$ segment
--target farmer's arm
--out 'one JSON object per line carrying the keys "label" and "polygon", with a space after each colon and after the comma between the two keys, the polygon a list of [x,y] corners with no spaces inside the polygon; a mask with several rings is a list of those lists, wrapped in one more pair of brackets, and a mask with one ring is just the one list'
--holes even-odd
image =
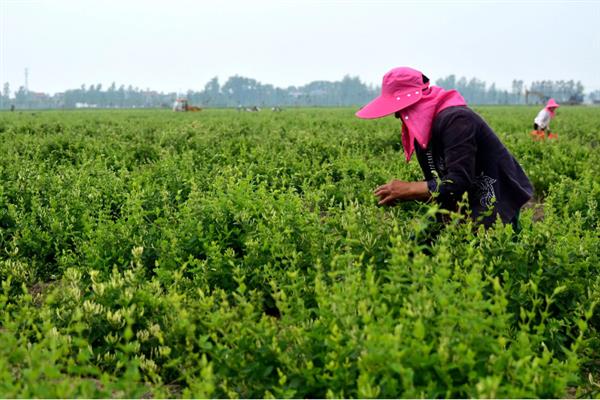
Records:
{"label": "farmer's arm", "polygon": [[416,182],[408,182],[397,180],[392,180],[392,181],[375,189],[374,193],[380,200],[378,204],[381,205],[389,205],[399,200],[421,200],[425,201],[429,199],[431,195],[426,181]]}
{"label": "farmer's arm", "polygon": [[447,175],[440,181],[434,178],[427,181],[417,182],[406,182],[398,180],[394,180],[375,189],[374,193],[380,200],[379,205],[390,205],[397,201],[408,200],[428,200],[434,192],[438,193],[438,201],[444,205],[450,205],[460,199],[464,192],[468,190],[475,176],[476,144],[475,134],[478,122],[463,115],[455,115],[446,125],[441,133],[442,138]]}

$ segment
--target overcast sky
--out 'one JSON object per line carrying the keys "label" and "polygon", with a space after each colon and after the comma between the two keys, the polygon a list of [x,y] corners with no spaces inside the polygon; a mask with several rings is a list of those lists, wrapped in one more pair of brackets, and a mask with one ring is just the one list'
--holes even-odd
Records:
{"label": "overcast sky", "polygon": [[278,86],[299,85],[315,80],[339,80],[347,73],[369,83],[379,84],[384,73],[392,67],[411,66],[424,72],[433,80],[453,73],[458,76],[477,77],[502,88],[510,88],[512,80],[570,79],[581,80],[588,90],[600,89],[600,1],[521,1],[503,2],[479,1],[428,2],[360,1],[227,1],[48,0],[0,0],[0,83],[9,82],[13,90],[24,84],[24,68],[29,68],[29,90],[53,92],[101,82],[105,87],[112,82],[165,91],[201,90],[209,79],[217,75],[222,83],[231,75],[238,74]]}

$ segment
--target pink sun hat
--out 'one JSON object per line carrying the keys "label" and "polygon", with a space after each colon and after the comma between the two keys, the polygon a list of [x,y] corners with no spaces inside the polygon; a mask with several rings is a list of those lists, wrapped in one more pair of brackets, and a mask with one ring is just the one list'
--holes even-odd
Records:
{"label": "pink sun hat", "polygon": [[399,67],[391,70],[383,76],[381,95],[376,98],[359,110],[355,115],[360,118],[369,119],[379,118],[389,115],[406,108],[414,104],[420,100],[422,96],[422,90],[429,87],[429,83],[423,83],[423,77],[422,73],[414,69],[407,67]]}
{"label": "pink sun hat", "polygon": [[557,104],[553,98],[550,98],[547,103],[545,107],[546,108],[556,108],[560,107],[558,103]]}

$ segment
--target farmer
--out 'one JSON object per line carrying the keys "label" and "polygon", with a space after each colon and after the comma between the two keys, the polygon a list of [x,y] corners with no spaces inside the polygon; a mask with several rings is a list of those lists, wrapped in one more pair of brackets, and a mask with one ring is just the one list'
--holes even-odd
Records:
{"label": "farmer", "polygon": [[552,133],[549,126],[551,118],[552,120],[555,116],[555,111],[559,106],[552,97],[550,98],[545,107],[539,112],[534,120],[534,130],[532,133],[535,139],[545,139],[546,135],[550,139],[554,139],[558,136]]}
{"label": "farmer", "polygon": [[491,225],[498,217],[505,223],[510,223],[517,228],[520,209],[532,196],[533,188],[522,168],[483,119],[469,108],[461,95],[455,90],[445,90],[436,86],[430,86],[428,78],[418,71],[407,67],[394,68],[383,76],[381,95],[355,113],[360,118],[369,119],[378,118],[393,114],[402,121],[402,142],[407,163],[414,151],[425,176],[425,181],[409,182],[395,179],[375,189],[374,194],[378,197],[380,205],[392,205],[398,201],[413,200],[427,201],[433,197],[444,209],[455,210],[464,193],[467,192],[472,217],[486,226]]}

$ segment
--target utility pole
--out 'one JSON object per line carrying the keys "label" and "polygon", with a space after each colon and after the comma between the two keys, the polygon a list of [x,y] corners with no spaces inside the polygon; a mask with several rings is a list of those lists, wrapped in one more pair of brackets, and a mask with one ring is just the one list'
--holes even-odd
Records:
{"label": "utility pole", "polygon": [[28,68],[25,68],[24,72],[25,76],[25,81],[24,88],[26,93],[30,92],[29,91],[28,82]]}

